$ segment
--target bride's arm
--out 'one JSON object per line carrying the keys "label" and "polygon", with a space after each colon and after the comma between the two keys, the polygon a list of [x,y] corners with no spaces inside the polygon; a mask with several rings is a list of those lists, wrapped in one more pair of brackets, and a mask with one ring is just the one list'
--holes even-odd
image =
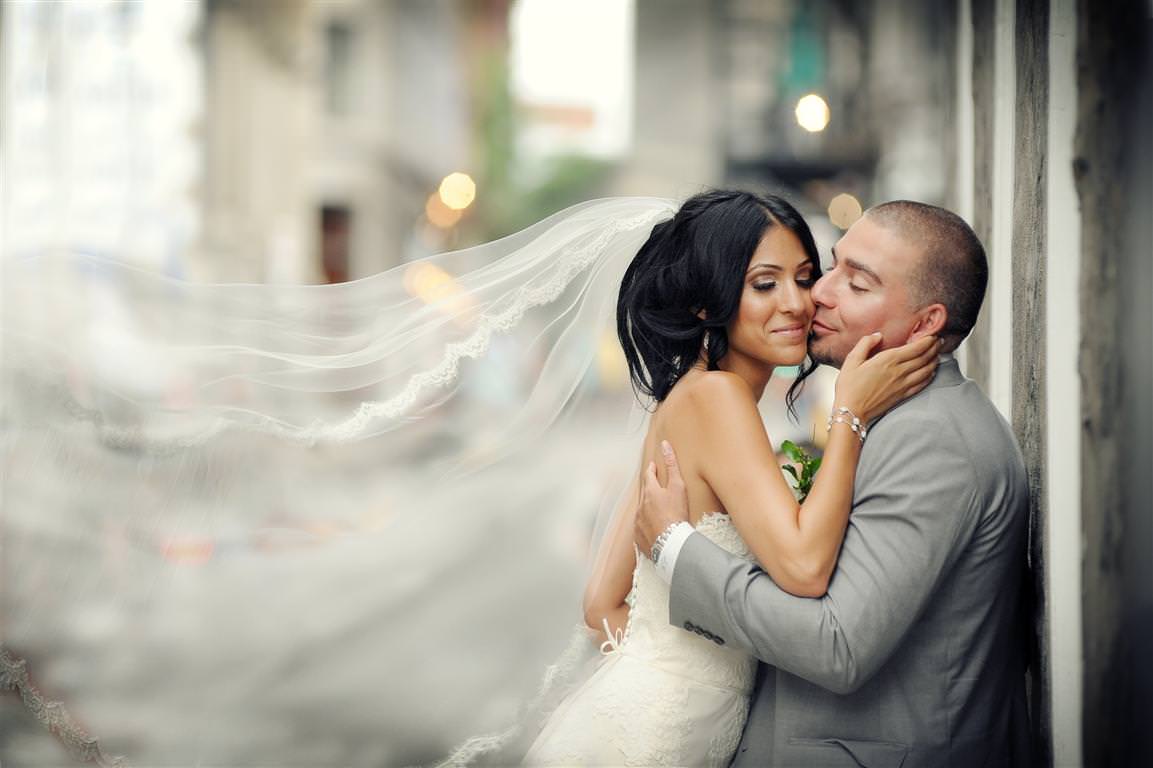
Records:
{"label": "bride's arm", "polygon": [[584,620],[589,627],[604,634],[603,622],[606,618],[612,630],[622,629],[627,621],[628,609],[625,600],[631,588],[636,561],[632,532],[634,528],[638,497],[638,483],[635,479],[624,495],[602,540],[592,574],[586,586],[583,603]]}
{"label": "bride's arm", "polygon": [[830,435],[820,470],[804,507],[798,504],[782,473],[758,412],[753,395],[744,381],[732,374],[717,372],[700,381],[689,396],[699,401],[696,407],[699,447],[704,449],[699,471],[719,499],[758,562],[781,589],[799,596],[816,597],[825,594],[848,520],[857,460],[860,450],[858,437],[848,429],[835,429]]}
{"label": "bride's arm", "polygon": [[[782,589],[799,596],[818,597],[825,593],[839,553],[851,507],[854,480],[861,444],[857,434],[844,425],[833,425],[820,470],[804,505],[798,504],[778,465],[751,391],[742,379],[732,374],[713,372],[690,393],[697,405],[693,410],[705,459],[701,464],[701,473],[732,518],[740,534],[764,569]],[[859,344],[838,383],[837,404],[846,406],[864,420],[871,420],[928,383],[935,366],[937,340],[929,339],[878,355],[867,369],[861,367],[868,343]]]}

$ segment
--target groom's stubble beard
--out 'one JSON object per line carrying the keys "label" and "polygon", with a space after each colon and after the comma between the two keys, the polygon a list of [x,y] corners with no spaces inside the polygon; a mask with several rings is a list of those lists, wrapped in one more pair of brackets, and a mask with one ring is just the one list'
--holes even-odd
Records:
{"label": "groom's stubble beard", "polygon": [[844,357],[838,357],[831,353],[827,348],[822,349],[812,336],[810,337],[808,347],[808,354],[810,359],[816,364],[829,366],[839,370],[842,366],[844,362]]}

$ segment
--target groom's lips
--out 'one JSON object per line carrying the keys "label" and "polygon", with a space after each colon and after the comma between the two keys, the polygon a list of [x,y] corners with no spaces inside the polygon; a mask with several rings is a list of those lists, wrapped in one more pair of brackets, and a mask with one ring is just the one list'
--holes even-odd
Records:
{"label": "groom's lips", "polygon": [[816,320],[812,321],[812,332],[820,334],[825,334],[834,333],[836,330]]}

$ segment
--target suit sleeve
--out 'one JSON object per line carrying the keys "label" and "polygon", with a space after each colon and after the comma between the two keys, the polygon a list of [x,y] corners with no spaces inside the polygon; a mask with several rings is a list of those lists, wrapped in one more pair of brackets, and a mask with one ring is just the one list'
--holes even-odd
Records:
{"label": "suit sleeve", "polygon": [[836,693],[853,693],[885,663],[923,610],[940,579],[950,569],[972,535],[980,514],[973,464],[956,428],[940,417],[898,412],[886,419],[885,439],[862,464],[853,511],[837,566],[826,595],[817,599],[795,597],[781,590],[759,566],[728,553],[699,534],[690,537],[679,554],[671,582],[670,622],[676,626],[698,625],[766,662]]}

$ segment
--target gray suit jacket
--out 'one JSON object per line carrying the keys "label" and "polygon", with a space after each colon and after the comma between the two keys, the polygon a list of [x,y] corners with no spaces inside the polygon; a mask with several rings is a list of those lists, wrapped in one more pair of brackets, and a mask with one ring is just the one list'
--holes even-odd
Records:
{"label": "gray suit jacket", "polygon": [[873,426],[862,451],[854,491],[853,511],[829,592],[820,599],[799,598],[781,591],[760,568],[725,552],[702,536],[691,535],[680,552],[671,583],[670,622],[696,632],[710,632],[721,642],[746,649],[772,667],[762,665],[749,719],[734,766],[960,767],[1016,765],[1027,759],[1028,727],[1025,706],[1020,604],[1027,521],[1027,487],[1023,459],[1008,425],[976,385],[962,376],[955,361],[942,362],[930,387],[888,413]]}

